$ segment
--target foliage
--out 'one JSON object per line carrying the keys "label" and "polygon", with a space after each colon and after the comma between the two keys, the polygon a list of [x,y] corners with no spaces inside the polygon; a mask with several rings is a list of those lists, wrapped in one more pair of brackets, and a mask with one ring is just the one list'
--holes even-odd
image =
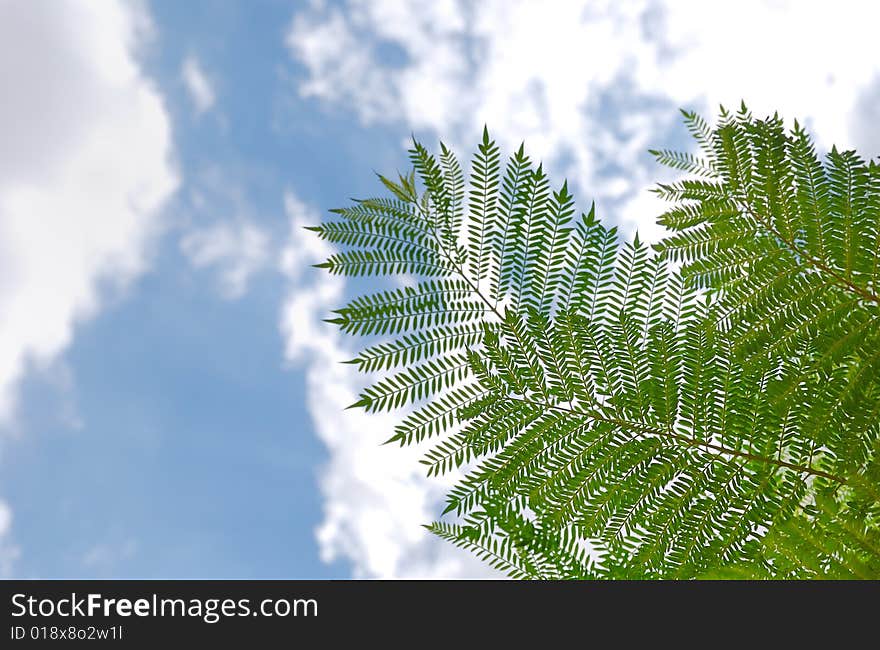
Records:
{"label": "foliage", "polygon": [[428,528],[518,578],[685,578],[705,576],[794,577],[867,577],[880,575],[880,497],[877,493],[880,413],[880,166],[834,149],[821,161],[809,136],[798,123],[787,133],[780,118],[754,119],[744,107],[711,128],[695,114],[685,113],[685,121],[701,146],[700,155],[658,151],[655,157],[689,175],[655,191],[674,204],[659,220],[672,233],[652,250],[637,238],[624,243],[597,219],[594,207],[578,217],[566,182],[554,189],[541,165],[532,164],[522,146],[502,166],[499,150],[485,129],[467,177],[447,146],[435,157],[416,141],[410,153],[414,171],[395,180],[379,176],[391,196],[357,201],[334,212],[340,219],[311,228],[341,249],[318,267],[346,275],[407,275],[417,284],[355,298],[330,320],[347,333],[381,337],[350,362],[366,373],[380,373],[353,406],[373,411],[411,406],[389,441],[433,444],[422,459],[429,476],[459,470],[463,475],[448,496],[446,517]]}

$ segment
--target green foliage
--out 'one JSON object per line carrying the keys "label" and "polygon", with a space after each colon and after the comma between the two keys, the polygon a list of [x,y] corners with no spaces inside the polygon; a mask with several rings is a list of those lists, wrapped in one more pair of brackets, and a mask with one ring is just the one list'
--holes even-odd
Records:
{"label": "green foliage", "polygon": [[807,133],[797,124],[788,132],[779,118],[755,120],[744,107],[736,115],[723,112],[714,130],[695,114],[685,113],[686,123],[702,148],[700,154],[655,151],[658,160],[689,175],[656,191],[674,204],[659,220],[672,233],[652,249],[638,239],[620,244],[615,230],[601,225],[593,208],[578,217],[566,182],[554,190],[541,165],[534,166],[521,146],[502,167],[498,148],[485,129],[467,180],[451,151],[442,143],[439,161],[416,141],[410,153],[414,172],[395,181],[379,177],[393,197],[368,199],[334,212],[341,219],[312,228],[319,236],[343,247],[320,266],[335,274],[413,276],[417,285],[356,298],[329,319],[347,333],[383,337],[350,362],[366,373],[380,373],[352,405],[372,412],[409,405],[412,409],[388,441],[409,445],[436,438],[422,460],[429,476],[459,470],[462,476],[448,496],[445,518],[428,529],[519,578],[877,577],[880,570],[880,499],[877,495],[880,424],[880,168],[850,152],[832,151],[821,161]]}
{"label": "green foliage", "polygon": [[749,563],[727,567],[719,567],[704,574],[703,578],[782,579],[880,579],[880,467],[875,450],[874,460],[864,474],[851,476],[848,485],[829,490],[819,490],[801,512],[772,528],[761,541],[761,549]]}

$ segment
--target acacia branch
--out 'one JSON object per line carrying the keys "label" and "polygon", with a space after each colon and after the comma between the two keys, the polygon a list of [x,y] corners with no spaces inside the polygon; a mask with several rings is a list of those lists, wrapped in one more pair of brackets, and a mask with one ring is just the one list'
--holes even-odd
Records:
{"label": "acacia branch", "polygon": [[[841,275],[821,260],[813,256],[808,252],[798,247],[796,243],[782,235],[768,220],[761,217],[754,211],[749,203],[745,200],[740,208],[771,233],[796,255],[818,270],[830,276],[843,288],[858,295],[862,298],[880,305],[880,296],[855,283]],[[734,201],[739,205],[740,201]]]}
{"label": "acacia branch", "polygon": [[508,396],[508,398],[542,407],[548,409],[564,411],[591,419],[595,421],[611,424],[624,428],[635,429],[643,433],[676,440],[689,447],[704,448],[723,455],[742,458],[789,469],[805,474],[822,477],[844,485],[849,484],[846,479],[822,470],[809,466],[800,465],[782,460],[729,448],[706,441],[696,440],[680,434],[650,426],[643,423],[606,416],[593,411],[588,411],[569,408],[561,405],[526,399],[519,399]]}

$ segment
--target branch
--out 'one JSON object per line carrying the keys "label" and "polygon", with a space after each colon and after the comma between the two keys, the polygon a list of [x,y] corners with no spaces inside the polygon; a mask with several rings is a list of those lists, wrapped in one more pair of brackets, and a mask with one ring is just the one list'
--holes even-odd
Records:
{"label": "branch", "polygon": [[849,484],[846,479],[813,467],[799,465],[782,460],[729,448],[706,441],[695,440],[683,435],[649,426],[642,423],[605,416],[592,411],[585,411],[533,400],[516,398],[508,396],[508,398],[554,410],[560,410],[588,418],[597,421],[616,425],[624,428],[635,429],[643,433],[673,439],[689,447],[695,447],[707,449],[726,456],[737,457],[782,467],[806,474],[822,477],[844,485]]}
{"label": "branch", "polygon": [[742,206],[735,198],[735,203],[745,212],[766,229],[775,237],[785,244],[793,253],[810,264],[815,268],[830,276],[845,289],[856,294],[864,299],[880,305],[880,295],[875,294],[861,286],[854,283],[836,272],[830,267],[824,263],[796,245],[794,241],[787,239],[767,220],[758,215],[746,200]]}

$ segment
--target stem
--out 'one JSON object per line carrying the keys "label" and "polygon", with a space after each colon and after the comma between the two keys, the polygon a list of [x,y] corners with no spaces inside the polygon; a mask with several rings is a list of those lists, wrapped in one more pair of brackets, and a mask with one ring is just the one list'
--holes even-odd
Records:
{"label": "stem", "polygon": [[594,412],[568,408],[558,405],[526,399],[520,400],[554,410],[560,410],[592,419],[626,428],[637,429],[644,433],[670,438],[683,443],[689,447],[700,447],[714,451],[721,454],[769,464],[793,470],[802,473],[821,477],[834,481],[843,485],[847,484],[846,479],[813,467],[799,465],[782,460],[729,448],[706,441],[695,440],[683,435],[639,423],[606,416]]}
{"label": "stem", "polygon": [[782,242],[796,255],[803,259],[817,269],[832,277],[838,284],[865,299],[880,305],[880,295],[875,294],[839,274],[823,262],[800,248],[792,241],[783,236],[769,221],[761,218],[753,209],[747,201],[739,207],[746,212],[773,235]]}
{"label": "stem", "polygon": [[[454,269],[491,311],[497,316],[499,320],[504,321],[503,317],[497,309],[497,305],[492,303],[480,290],[477,284],[473,282],[460,265],[456,263],[437,234],[436,228],[432,228],[432,234],[440,250]],[[417,208],[426,218],[430,219],[430,215],[428,215],[418,201],[412,201]]]}

